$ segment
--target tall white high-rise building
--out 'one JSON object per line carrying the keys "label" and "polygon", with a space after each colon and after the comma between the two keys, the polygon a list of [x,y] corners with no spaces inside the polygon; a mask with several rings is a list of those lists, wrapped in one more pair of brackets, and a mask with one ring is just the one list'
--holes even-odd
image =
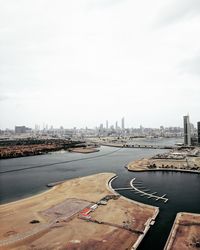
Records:
{"label": "tall white high-rise building", "polygon": [[191,143],[191,130],[189,118],[189,115],[183,117],[184,129],[184,143],[185,145],[189,145],[190,147]]}
{"label": "tall white high-rise building", "polygon": [[121,120],[121,129],[124,130],[125,128],[125,123],[124,116]]}

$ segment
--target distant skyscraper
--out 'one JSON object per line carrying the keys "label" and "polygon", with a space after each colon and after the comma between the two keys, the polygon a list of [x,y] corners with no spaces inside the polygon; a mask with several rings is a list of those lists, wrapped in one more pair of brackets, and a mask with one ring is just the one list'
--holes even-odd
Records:
{"label": "distant skyscraper", "polygon": [[103,132],[103,124],[100,124],[99,131],[101,135]]}
{"label": "distant skyscraper", "polygon": [[194,124],[190,123],[191,136],[194,136],[195,132],[195,129]]}
{"label": "distant skyscraper", "polygon": [[118,122],[116,121],[115,125],[115,129],[118,130]]}
{"label": "distant skyscraper", "polygon": [[15,133],[20,134],[22,133],[26,133],[26,126],[15,126]]}
{"label": "distant skyscraper", "polygon": [[124,116],[121,121],[121,129],[124,130],[125,129],[125,125]]}
{"label": "distant skyscraper", "polygon": [[200,121],[198,122],[197,123],[197,128],[198,140],[198,144],[200,144]]}
{"label": "distant skyscraper", "polygon": [[184,144],[187,145],[191,145],[191,131],[190,126],[189,115],[183,117],[184,125]]}
{"label": "distant skyscraper", "polygon": [[108,130],[108,120],[106,120],[106,130]]}

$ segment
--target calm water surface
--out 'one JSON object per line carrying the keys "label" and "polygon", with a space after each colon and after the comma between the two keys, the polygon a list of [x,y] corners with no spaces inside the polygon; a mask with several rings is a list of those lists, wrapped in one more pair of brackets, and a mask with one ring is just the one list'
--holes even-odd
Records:
{"label": "calm water surface", "polygon": [[[101,147],[100,152],[87,155],[64,152],[58,152],[45,155],[4,160],[0,160],[0,195],[1,203],[12,201],[29,196],[47,189],[46,184],[57,181],[103,172],[115,172],[119,177],[112,183],[113,187],[124,187],[129,186],[130,181],[133,177],[142,182],[142,186],[149,189],[153,192],[158,192],[159,195],[167,194],[169,201],[165,203],[142,197],[130,191],[120,191],[120,194],[137,201],[160,207],[160,213],[155,224],[151,229],[140,246],[139,250],[159,250],[163,249],[165,243],[177,212],[183,211],[200,213],[200,175],[195,174],[168,172],[147,172],[139,173],[129,172],[123,167],[129,162],[133,160],[154,155],[157,153],[164,152],[163,150],[143,149],[123,149],[119,150],[115,148],[107,147]],[[170,145],[171,141],[166,139],[164,143]],[[157,141],[153,143],[159,143]]]}

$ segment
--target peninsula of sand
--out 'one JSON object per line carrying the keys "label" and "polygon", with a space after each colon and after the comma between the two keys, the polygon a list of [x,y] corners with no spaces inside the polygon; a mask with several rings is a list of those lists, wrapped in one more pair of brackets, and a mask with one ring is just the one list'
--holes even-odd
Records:
{"label": "peninsula of sand", "polygon": [[166,153],[156,155],[150,158],[146,159],[145,158],[131,162],[126,166],[129,171],[133,171],[162,170],[167,171],[165,170],[174,171],[191,172],[196,173],[200,173],[200,148],[189,150],[191,149],[181,149],[183,150],[178,149],[170,151]]}
{"label": "peninsula of sand", "polygon": [[69,180],[53,187],[48,191],[42,193],[29,198],[6,204],[0,206],[0,219],[1,223],[0,232],[0,249],[16,249],[20,250],[31,249],[100,249],[116,249],[120,250],[129,249],[136,249],[151,225],[154,221],[159,211],[158,208],[131,201],[116,194],[109,185],[110,181],[116,176],[112,173],[102,173],[95,175]]}

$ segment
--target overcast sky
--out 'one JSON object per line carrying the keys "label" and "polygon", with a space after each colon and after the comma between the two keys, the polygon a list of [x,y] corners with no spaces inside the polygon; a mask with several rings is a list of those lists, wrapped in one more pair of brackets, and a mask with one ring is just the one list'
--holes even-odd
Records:
{"label": "overcast sky", "polygon": [[16,125],[24,125],[32,127],[39,123],[42,128],[43,123],[57,127],[63,126],[67,128],[74,127],[93,127],[108,120],[110,125],[124,116],[126,127],[137,127],[141,124],[146,127],[173,126],[182,126],[182,116],[189,113],[191,121],[196,124],[200,119],[200,0],[139,0],[36,0],[0,0],[0,129],[12,128]]}

